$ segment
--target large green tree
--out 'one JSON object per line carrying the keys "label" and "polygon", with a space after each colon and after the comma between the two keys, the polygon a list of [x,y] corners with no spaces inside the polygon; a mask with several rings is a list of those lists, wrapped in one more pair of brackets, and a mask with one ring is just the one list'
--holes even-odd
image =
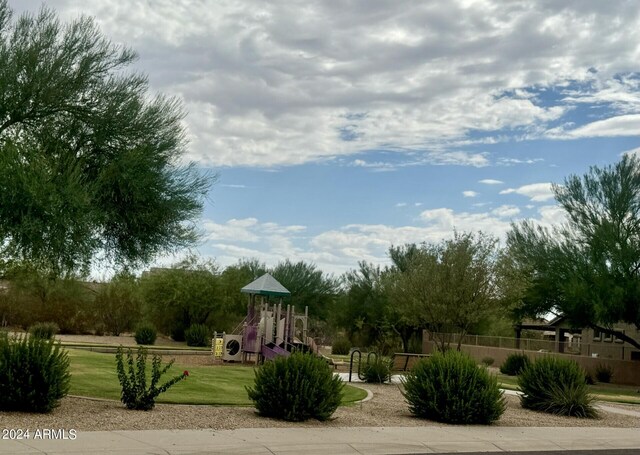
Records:
{"label": "large green tree", "polygon": [[309,306],[309,316],[315,319],[326,320],[338,291],[338,282],[332,277],[325,274],[313,264],[302,261],[293,262],[288,259],[277,264],[271,271],[272,276],[291,292],[291,296],[284,300],[296,306],[296,312],[303,312],[305,306]]}
{"label": "large green tree", "polygon": [[386,271],[378,266],[362,261],[357,270],[352,270],[345,273],[342,278],[344,291],[341,297],[337,321],[341,326],[345,328],[350,339],[356,344],[366,346],[375,346],[386,339],[390,328],[386,318],[388,305],[388,299],[384,289],[383,277]]}
{"label": "large green tree", "polygon": [[227,328],[222,326],[219,319],[224,316],[223,301],[220,289],[220,279],[217,266],[212,261],[203,261],[193,255],[175,264],[171,268],[153,269],[142,276],[139,281],[141,293],[144,301],[144,311],[147,317],[164,333],[170,334],[174,340],[180,341],[184,340],[184,331],[194,324],[206,324],[211,328],[221,331]]}
{"label": "large green tree", "polygon": [[146,76],[126,71],[137,56],[132,50],[113,44],[101,34],[92,19],[84,17],[63,26],[51,10],[44,8],[36,15],[27,13],[15,19],[6,0],[0,0],[0,258],[1,262],[26,261],[36,264],[53,276],[87,270],[97,255],[121,265],[135,265],[147,262],[158,253],[191,245],[197,237],[193,222],[201,211],[203,198],[211,184],[211,176],[200,174],[194,165],[179,164],[185,148],[185,135],[181,123],[183,112],[177,100],[150,96]]}
{"label": "large green tree", "polygon": [[497,251],[497,240],[484,234],[454,233],[454,238],[436,243],[425,243],[417,247],[410,245],[394,253],[403,259],[395,269],[395,275],[391,279],[387,287],[392,304],[404,324],[416,327],[423,327],[434,336],[439,349],[444,350],[449,343],[448,333],[459,333],[459,341],[474,326],[500,309],[498,295],[496,275]]}
{"label": "large green tree", "polygon": [[565,212],[567,219],[565,223],[552,229],[539,226],[531,222],[523,222],[512,227],[507,239],[508,254],[520,281],[515,310],[521,315],[536,316],[551,312],[564,315],[574,327],[590,327],[614,336],[640,349],[640,341],[614,328],[622,321],[640,329],[640,161],[636,157],[624,156],[618,163],[601,168],[593,166],[588,173],[582,176],[573,175],[566,178],[563,185],[552,185],[556,199]]}

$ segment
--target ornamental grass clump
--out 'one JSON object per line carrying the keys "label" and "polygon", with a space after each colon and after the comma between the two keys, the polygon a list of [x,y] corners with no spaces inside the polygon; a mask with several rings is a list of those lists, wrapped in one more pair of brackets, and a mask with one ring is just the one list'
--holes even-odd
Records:
{"label": "ornamental grass clump", "polygon": [[593,396],[589,395],[585,377],[585,373],[577,363],[571,360],[548,356],[537,360],[523,370],[518,379],[518,384],[522,393],[520,398],[522,407],[529,409],[559,415],[587,418],[597,417],[597,413],[593,405]]}
{"label": "ornamental grass clump", "polygon": [[382,383],[389,382],[391,377],[391,364],[389,359],[377,356],[375,359],[368,362],[362,368],[361,374],[365,382],[370,383]]}
{"label": "ornamental grass clump", "polygon": [[312,418],[322,421],[329,419],[341,402],[344,384],[332,371],[325,361],[321,358],[309,353],[295,353],[286,357],[282,356],[266,362],[255,371],[254,388],[247,387],[248,396],[253,401],[260,415],[288,421],[305,421]]}
{"label": "ornamental grass clump", "polygon": [[5,333],[0,333],[0,411],[19,411],[45,413],[49,412],[59,405],[60,400],[68,393],[70,380],[68,355],[58,342],[32,336],[10,337]]}
{"label": "ornamental grass clump", "polygon": [[430,358],[419,361],[404,380],[404,390],[403,394],[409,405],[410,412],[418,417],[446,423],[459,424],[490,424],[498,419],[505,411],[505,402],[502,391],[498,387],[497,378],[489,374],[486,368],[478,366],[475,361],[465,354],[457,351],[449,351],[445,353],[436,353]]}
{"label": "ornamental grass clump", "polygon": [[500,367],[500,372],[507,375],[512,376],[516,376],[520,374],[523,369],[527,367],[530,363],[530,359],[524,354],[513,353],[509,355],[506,359],[504,363]]}
{"label": "ornamental grass clump", "polygon": [[29,334],[34,337],[49,340],[53,339],[54,336],[59,333],[60,330],[58,325],[54,322],[40,322],[36,323],[29,327]]}
{"label": "ornamental grass clump", "polygon": [[150,384],[147,383],[146,372],[147,360],[147,350],[142,347],[138,348],[136,360],[134,361],[131,349],[127,350],[125,362],[122,346],[117,349],[116,358],[116,365],[118,378],[122,388],[121,395],[121,400],[128,409],[141,410],[149,411],[155,406],[155,400],[159,394],[163,393],[173,385],[189,376],[188,370],[174,377],[162,385],[157,387],[161,376],[167,372],[173,364],[173,359],[166,365],[162,366],[162,358],[158,355],[154,355],[152,359],[152,371]]}
{"label": "ornamental grass clump", "polygon": [[603,383],[610,383],[613,376],[613,369],[610,365],[606,364],[598,364],[595,370],[595,376],[598,382]]}

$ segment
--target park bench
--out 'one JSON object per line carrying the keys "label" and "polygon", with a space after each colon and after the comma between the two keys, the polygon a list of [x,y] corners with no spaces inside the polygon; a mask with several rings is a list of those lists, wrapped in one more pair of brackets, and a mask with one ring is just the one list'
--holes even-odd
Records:
{"label": "park bench", "polygon": [[407,371],[411,369],[420,359],[430,357],[430,354],[399,353],[395,353],[392,357],[392,362],[391,367],[392,371]]}

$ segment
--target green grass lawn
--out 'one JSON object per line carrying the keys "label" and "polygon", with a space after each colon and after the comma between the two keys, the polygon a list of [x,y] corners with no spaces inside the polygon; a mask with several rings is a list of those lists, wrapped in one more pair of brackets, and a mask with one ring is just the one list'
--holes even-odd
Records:
{"label": "green grass lawn", "polygon": [[[165,403],[252,406],[244,387],[253,385],[254,368],[246,366],[188,366],[175,364],[161,379],[161,383],[185,370],[189,370],[189,376],[158,397],[158,402]],[[72,379],[69,394],[119,400],[121,390],[115,367],[115,354],[106,354],[80,350],[68,349]],[[366,391],[346,385],[344,389],[343,404],[348,404],[366,397]],[[150,364],[146,375],[150,377],[151,368]],[[164,359],[168,361],[170,357],[165,355]]]}

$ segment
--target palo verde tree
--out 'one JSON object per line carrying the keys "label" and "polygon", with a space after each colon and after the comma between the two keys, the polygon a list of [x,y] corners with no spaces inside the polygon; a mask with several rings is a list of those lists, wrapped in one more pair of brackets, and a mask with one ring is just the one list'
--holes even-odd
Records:
{"label": "palo verde tree", "polygon": [[172,250],[192,244],[197,236],[192,222],[201,212],[203,198],[211,183],[211,177],[199,173],[193,164],[182,166],[179,161],[185,149],[185,135],[181,122],[183,114],[178,101],[160,96],[150,97],[146,76],[125,71],[137,56],[132,50],[113,44],[102,35],[92,19],[84,17],[63,26],[51,10],[44,8],[36,15],[28,14],[15,18],[6,0],[0,0],[0,261],[33,262],[54,277],[88,269],[95,256],[104,256],[117,265],[137,265],[147,262],[159,252]]}
{"label": "palo verde tree", "polygon": [[577,327],[589,327],[614,336],[640,349],[640,341],[614,328],[617,323],[624,322],[640,327],[640,161],[636,157],[625,156],[617,163],[603,168],[593,167],[582,177],[573,175],[565,179],[564,185],[552,185],[556,200],[566,213],[566,222],[550,230],[527,221],[514,225],[507,238],[507,253],[522,282],[515,310],[522,316],[535,316],[551,312],[564,315],[569,323]]}
{"label": "palo verde tree", "polygon": [[387,287],[392,304],[397,312],[404,317],[405,324],[424,328],[432,334],[440,350],[446,350],[450,340],[445,334],[456,332],[460,336],[458,346],[459,351],[461,339],[471,327],[498,310],[495,270],[497,259],[497,240],[482,233],[456,233],[453,238],[436,243],[425,243],[416,248],[410,245],[404,248],[405,254],[399,255],[407,260],[399,263],[402,267],[396,267],[394,276],[389,280]]}

